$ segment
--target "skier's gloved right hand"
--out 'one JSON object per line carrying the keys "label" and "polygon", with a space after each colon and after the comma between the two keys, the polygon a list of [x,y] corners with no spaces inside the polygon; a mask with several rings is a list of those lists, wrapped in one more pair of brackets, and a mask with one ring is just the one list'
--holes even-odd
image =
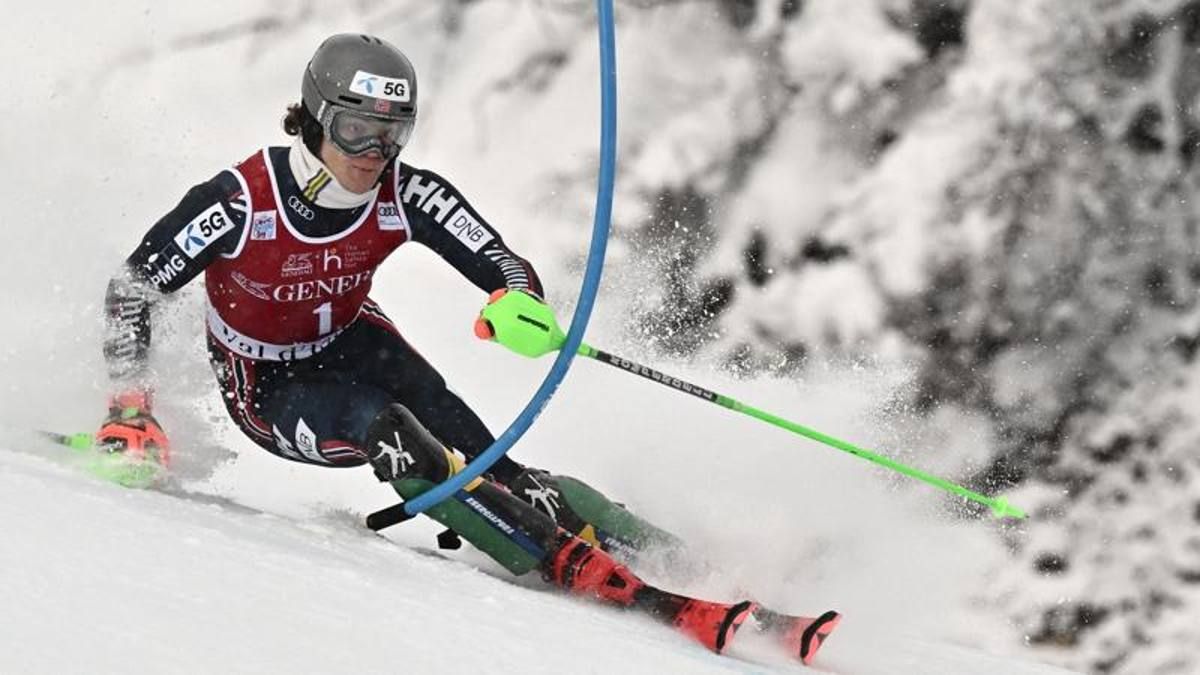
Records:
{"label": "skier's gloved right hand", "polygon": [[149,392],[134,390],[115,394],[109,398],[109,412],[95,436],[94,443],[97,448],[112,453],[122,453],[132,458],[155,461],[166,467],[170,460],[170,444],[163,430],[151,413],[151,397]]}
{"label": "skier's gloved right hand", "polygon": [[552,309],[540,299],[531,293],[521,289],[500,289],[493,292],[475,322],[474,330],[477,337],[487,340],[493,340],[521,355],[535,358],[559,349],[565,340],[565,335],[558,325]]}

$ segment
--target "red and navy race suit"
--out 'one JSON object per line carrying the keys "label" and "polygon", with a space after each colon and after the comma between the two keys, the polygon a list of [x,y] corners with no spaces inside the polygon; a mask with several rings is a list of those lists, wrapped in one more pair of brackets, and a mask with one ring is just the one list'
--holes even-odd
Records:
{"label": "red and navy race suit", "polygon": [[[331,178],[322,171],[305,185],[298,185],[288,164],[289,148],[267,148],[188,192],[178,206],[155,224],[127,260],[125,272],[110,283],[106,305],[111,331],[104,347],[112,377],[121,381],[142,372],[150,339],[149,305],[156,294],[174,292],[203,272],[206,284],[209,353],[231,417],[258,445],[293,461],[351,467],[365,462],[363,447],[368,424],[390,402],[405,404],[440,441],[472,457],[487,447],[494,438],[470,408],[448,388],[441,375],[407,343],[369,295],[373,274],[386,257],[401,244],[414,240],[432,249],[484,292],[511,287],[543,292],[532,266],[507,248],[499,235],[445,178],[397,161],[385,171],[376,198],[354,209],[324,209],[310,199]],[[503,482],[521,469],[508,460],[493,469]]]}

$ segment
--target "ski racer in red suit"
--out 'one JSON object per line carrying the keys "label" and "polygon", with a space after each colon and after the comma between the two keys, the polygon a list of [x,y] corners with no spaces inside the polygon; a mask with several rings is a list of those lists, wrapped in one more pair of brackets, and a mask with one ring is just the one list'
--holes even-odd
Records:
{"label": "ski racer in red suit", "polygon": [[[206,320],[209,354],[231,420],[257,445],[287,460],[332,467],[370,466],[404,498],[411,499],[448,477],[495,440],[476,414],[448,387],[439,372],[413,349],[369,294],[376,270],[398,246],[413,241],[431,248],[483,292],[543,294],[534,267],[508,247],[499,234],[447,179],[399,160],[417,120],[418,82],[411,62],[391,44],[369,35],[341,34],[322,43],[303,72],[301,103],[288,108],[283,129],[296,138],[290,147],[266,147],[193,188],[144,237],[108,288],[105,352],[115,392],[97,439],[100,446],[153,461],[166,461],[168,440],[154,417],[146,361],[151,335],[151,304],[204,273],[207,297]],[[718,652],[753,606],[715,604],[669,593],[645,584],[607,552],[625,555],[672,539],[577,480],[525,467],[508,458],[427,513],[519,575],[536,569],[551,583],[625,607],[636,607],[677,626]]]}

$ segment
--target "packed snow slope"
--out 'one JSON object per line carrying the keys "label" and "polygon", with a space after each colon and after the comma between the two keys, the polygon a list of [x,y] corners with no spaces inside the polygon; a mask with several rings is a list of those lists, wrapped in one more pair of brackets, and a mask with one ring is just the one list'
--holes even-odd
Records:
{"label": "packed snow slope", "polygon": [[[536,583],[514,583],[493,568],[430,553],[431,531],[414,526],[393,542],[369,533],[349,511],[330,507],[299,519],[244,507],[223,500],[127,490],[89,478],[69,464],[0,449],[0,522],[4,523],[4,545],[0,549],[0,593],[5,599],[0,621],[5,647],[0,653],[0,671],[8,673],[280,673],[509,672],[515,673],[640,672],[738,673],[804,671],[750,635],[726,657],[716,656],[652,621],[540,589]],[[822,671],[845,673],[1045,674],[1063,671],[933,642],[898,616],[893,632],[874,634],[853,620],[828,645],[819,665]]]}
{"label": "packed snow slope", "polygon": [[[405,159],[450,177],[540,271],[561,316],[569,316],[586,239],[598,134],[595,48],[590,14],[552,2],[361,2],[345,8],[299,2],[124,3],[63,8],[2,0],[1,97],[0,177],[3,188],[0,321],[0,423],[8,440],[0,443],[0,672],[464,672],[693,672],[790,668],[746,644],[756,665],[713,657],[649,622],[543,592],[534,579],[514,584],[470,550],[439,558],[418,551],[432,545],[433,527],[409,523],[389,542],[362,532],[356,523],[394,498],[367,470],[322,470],[277,460],[242,438],[225,418],[205,360],[199,283],[162,308],[155,323],[156,412],[177,446],[175,470],[180,484],[211,499],[183,499],[94,483],[28,429],[93,430],[103,414],[107,384],[99,351],[100,305],[107,279],[144,231],[194,185],[267,144],[286,143],[278,119],[297,98],[302,67],[321,38],[340,30],[371,30],[402,44],[422,73],[421,122]],[[835,607],[847,615],[821,666],[840,673],[1049,672],[1025,661],[1046,659],[988,600],[1009,559],[998,532],[1019,539],[1023,527],[956,518],[940,496],[850,457],[592,363],[578,363],[539,422],[514,451],[519,460],[578,476],[691,542],[715,571],[698,579],[650,568],[651,580],[671,588],[728,600],[744,591],[782,610],[809,613]],[[587,340],[749,403],[931,469],[958,469],[987,457],[989,438],[967,415],[934,424],[893,405],[912,375],[906,366],[821,362],[787,379],[736,379],[700,362],[666,361],[625,330],[637,276],[610,276]],[[396,253],[376,278],[373,296],[496,432],[516,415],[549,368],[474,340],[470,325],[484,298],[432,255],[413,246]],[[650,63],[672,16],[658,14],[653,22],[623,24],[623,143],[635,145],[655,129],[664,102],[634,63]],[[636,252],[616,241],[612,270],[636,270]],[[672,166],[640,162],[636,176]]]}

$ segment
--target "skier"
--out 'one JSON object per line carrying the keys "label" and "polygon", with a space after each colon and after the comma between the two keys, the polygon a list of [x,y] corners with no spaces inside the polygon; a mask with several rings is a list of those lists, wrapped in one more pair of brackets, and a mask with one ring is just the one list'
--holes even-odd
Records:
{"label": "skier", "polygon": [[[378,478],[409,500],[450,476],[495,440],[478,417],[406,340],[368,293],[377,268],[396,247],[411,240],[429,247],[485,293],[498,312],[520,293],[548,313],[537,274],[446,178],[400,161],[399,156],[414,130],[418,111],[417,77],[409,60],[393,46],[373,36],[341,33],[322,42],[303,73],[300,103],[289,107],[282,126],[295,139],[290,147],[267,147],[188,191],[178,205],[153,225],[107,288],[105,354],[114,388],[108,416],[97,435],[97,445],[147,461],[169,461],[169,440],[152,414],[152,389],[147,364],[153,303],[205,273],[208,353],[230,416],[247,437],[266,450],[289,460],[331,467],[371,465]],[[426,512],[518,575],[537,569],[550,583],[621,606],[638,607],[686,631],[717,652],[753,607],[752,603],[717,604],[671,594],[646,584],[605,551],[626,553],[673,540],[576,479],[556,475],[503,458],[460,493]]]}

